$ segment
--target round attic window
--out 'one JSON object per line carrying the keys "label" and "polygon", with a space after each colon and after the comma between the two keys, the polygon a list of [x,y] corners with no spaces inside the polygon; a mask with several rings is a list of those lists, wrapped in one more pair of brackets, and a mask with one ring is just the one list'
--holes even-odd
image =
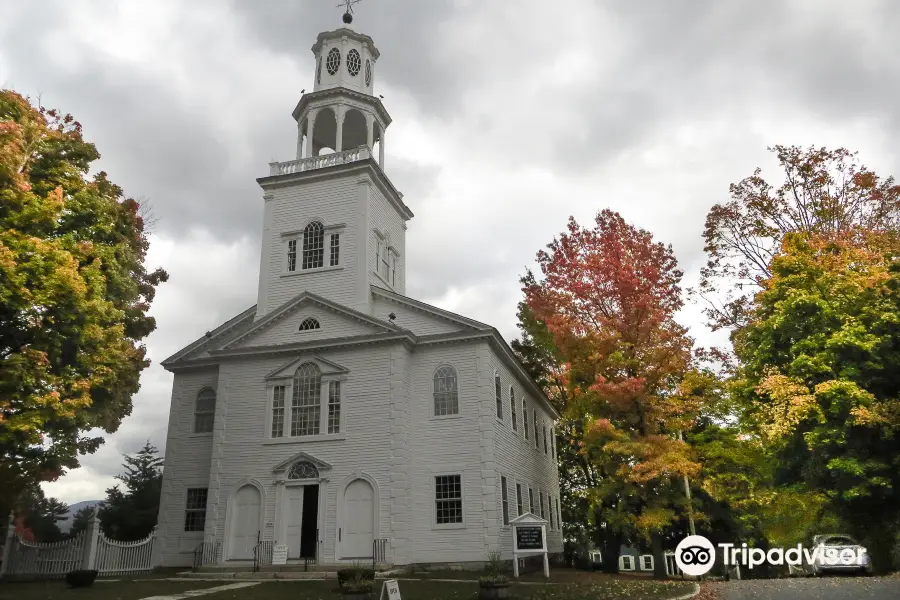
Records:
{"label": "round attic window", "polygon": [[336,48],[332,48],[329,52],[327,56],[326,62],[326,66],[327,70],[330,75],[334,75],[338,71],[340,64],[341,58],[340,51]]}
{"label": "round attic window", "polygon": [[370,60],[367,59],[365,65],[365,84],[367,87],[371,85],[372,73],[371,65]]}
{"label": "round attic window", "polygon": [[355,76],[359,73],[361,66],[361,58],[359,53],[356,49],[352,49],[348,52],[347,59],[347,65],[348,71],[351,76]]}

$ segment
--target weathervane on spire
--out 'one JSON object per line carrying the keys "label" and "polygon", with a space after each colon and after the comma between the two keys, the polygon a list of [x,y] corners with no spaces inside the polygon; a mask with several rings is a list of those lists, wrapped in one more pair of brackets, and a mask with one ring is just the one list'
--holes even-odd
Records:
{"label": "weathervane on spire", "polygon": [[345,8],[345,12],[342,18],[344,23],[349,24],[353,21],[353,6],[362,0],[344,0],[342,3],[336,6]]}

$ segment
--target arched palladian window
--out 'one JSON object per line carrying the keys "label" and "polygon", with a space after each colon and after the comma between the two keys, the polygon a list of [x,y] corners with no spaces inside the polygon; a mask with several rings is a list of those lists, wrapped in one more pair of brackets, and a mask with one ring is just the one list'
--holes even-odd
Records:
{"label": "arched palladian window", "polygon": [[312,317],[306,317],[301,323],[299,327],[299,331],[305,331],[312,330],[320,328],[320,324],[318,320]]}
{"label": "arched palladian window", "polygon": [[318,435],[320,426],[321,396],[321,374],[317,366],[312,363],[303,363],[295,372],[293,382],[291,436]]}
{"label": "arched palladian window", "polygon": [[215,407],[216,401],[216,392],[207,386],[198,393],[195,403],[195,410],[194,433],[209,433],[213,431]]}
{"label": "arched palladian window", "polygon": [[454,368],[450,366],[442,366],[434,373],[434,412],[435,416],[454,415],[459,413],[457,374]]}
{"label": "arched palladian window", "polygon": [[302,262],[302,269],[322,268],[324,264],[324,227],[321,222],[315,221],[310,223],[304,228]]}
{"label": "arched palladian window", "polygon": [[318,469],[311,463],[307,461],[300,461],[294,464],[293,464],[288,474],[288,479],[317,479],[319,475]]}

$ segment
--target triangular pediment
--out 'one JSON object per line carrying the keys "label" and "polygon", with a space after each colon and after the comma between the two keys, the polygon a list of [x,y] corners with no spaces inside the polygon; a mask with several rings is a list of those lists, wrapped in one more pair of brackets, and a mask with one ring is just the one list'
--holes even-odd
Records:
{"label": "triangular pediment", "polygon": [[530,512],[527,512],[515,518],[510,520],[510,525],[545,525],[549,522]]}
{"label": "triangular pediment", "polygon": [[284,345],[311,341],[354,337],[402,331],[399,327],[360,312],[330,301],[309,292],[304,292],[254,323],[252,327],[233,340],[224,348],[229,349]]}
{"label": "triangular pediment", "polygon": [[315,364],[323,375],[340,375],[349,373],[348,369],[339,364],[321,357],[313,355],[314,356],[305,356],[294,359],[282,366],[266,375],[265,379],[268,381],[273,380],[291,378],[301,364],[307,363],[311,363]]}
{"label": "triangular pediment", "polygon": [[329,470],[333,467],[328,463],[312,456],[305,452],[301,451],[287,459],[275,465],[272,470],[273,473],[287,471],[290,467],[299,462],[308,462],[314,466],[319,470]]}

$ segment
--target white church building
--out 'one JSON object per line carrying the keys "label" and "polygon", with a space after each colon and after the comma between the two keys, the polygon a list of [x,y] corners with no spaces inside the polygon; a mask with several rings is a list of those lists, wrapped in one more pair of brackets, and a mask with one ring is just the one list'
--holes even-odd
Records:
{"label": "white church building", "polygon": [[491,551],[512,557],[511,519],[529,512],[546,519],[548,552],[562,552],[559,486],[553,425],[558,416],[499,333],[488,325],[407,297],[405,232],[413,214],[386,173],[385,133],[392,120],[373,88],[379,54],[371,38],[348,25],[319,35],[312,49],[316,61],[314,91],[303,94],[292,114],[297,126],[297,159],[270,164],[269,175],[258,179],[264,203],[258,302],[161,363],[174,376],[154,563],[160,566],[190,566],[198,546],[215,547],[216,561],[229,565],[249,565],[259,541],[288,546],[288,564],[314,559],[321,565],[371,559],[379,546],[379,562],[396,565],[482,562]]}

